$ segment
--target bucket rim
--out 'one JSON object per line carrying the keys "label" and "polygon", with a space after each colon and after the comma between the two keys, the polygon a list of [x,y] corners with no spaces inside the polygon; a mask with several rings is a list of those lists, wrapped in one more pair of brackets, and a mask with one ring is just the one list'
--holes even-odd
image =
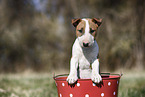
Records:
{"label": "bucket rim", "polygon": [[[123,74],[121,73],[122,74],[110,73],[101,73],[101,76],[111,76],[109,75],[113,76],[117,76],[119,77],[110,78],[106,77],[108,78],[102,78],[103,80],[116,79],[120,79]],[[56,78],[62,77],[66,77],[70,74],[60,74],[55,76],[54,74],[53,79],[56,81],[66,81],[66,79],[58,79]],[[78,79],[78,81],[87,81],[92,79]]]}

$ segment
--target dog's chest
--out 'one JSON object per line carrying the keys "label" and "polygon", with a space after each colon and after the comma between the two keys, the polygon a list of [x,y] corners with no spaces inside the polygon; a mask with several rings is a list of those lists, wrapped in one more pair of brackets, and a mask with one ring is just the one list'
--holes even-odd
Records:
{"label": "dog's chest", "polygon": [[96,48],[92,49],[86,49],[84,50],[83,48],[81,54],[80,52],[79,61],[79,68],[82,69],[90,69],[91,67],[91,65],[97,57],[97,49]]}
{"label": "dog's chest", "polygon": [[73,54],[72,57],[73,55],[76,59],[77,60],[78,60],[80,70],[81,69],[90,69],[91,66],[90,66],[94,61],[95,59],[96,61],[99,50],[97,42],[95,41],[94,45],[91,47],[86,48],[82,48],[79,43],[78,39],[76,39],[75,44],[74,42],[72,53]]}
{"label": "dog's chest", "polygon": [[79,58],[79,68],[81,69],[85,69],[90,68],[91,63],[90,62],[89,60],[88,60],[83,56]]}

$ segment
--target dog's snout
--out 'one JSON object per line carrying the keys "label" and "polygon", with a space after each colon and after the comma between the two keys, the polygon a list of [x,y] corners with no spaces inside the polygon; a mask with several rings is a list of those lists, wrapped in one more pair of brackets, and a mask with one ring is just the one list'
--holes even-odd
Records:
{"label": "dog's snout", "polygon": [[88,47],[89,45],[89,43],[83,43],[84,48],[85,47]]}

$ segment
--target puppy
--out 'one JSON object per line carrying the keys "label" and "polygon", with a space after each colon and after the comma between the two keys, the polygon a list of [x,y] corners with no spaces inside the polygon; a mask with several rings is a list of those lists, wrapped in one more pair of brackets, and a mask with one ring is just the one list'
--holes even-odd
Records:
{"label": "puppy", "polygon": [[77,37],[73,45],[72,50],[72,57],[70,63],[70,73],[68,77],[67,78],[67,82],[70,84],[74,84],[77,80],[78,78],[85,79],[91,79],[95,83],[101,83],[99,82],[103,80],[102,79],[99,73],[99,57],[98,59],[99,48],[97,43],[95,39],[97,35],[97,30],[100,25],[101,25],[102,21],[102,19],[93,18],[93,19],[88,18],[84,18],[82,19],[72,19],[72,23],[73,25],[76,29],[76,35]]}

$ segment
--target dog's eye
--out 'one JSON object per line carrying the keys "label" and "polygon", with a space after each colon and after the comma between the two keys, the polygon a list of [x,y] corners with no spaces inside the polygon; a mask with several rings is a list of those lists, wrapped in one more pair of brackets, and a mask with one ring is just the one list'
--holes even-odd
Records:
{"label": "dog's eye", "polygon": [[96,32],[95,31],[95,29],[94,31],[91,27],[90,29],[90,33]]}
{"label": "dog's eye", "polygon": [[79,31],[81,34],[83,32],[83,28],[77,31]]}

